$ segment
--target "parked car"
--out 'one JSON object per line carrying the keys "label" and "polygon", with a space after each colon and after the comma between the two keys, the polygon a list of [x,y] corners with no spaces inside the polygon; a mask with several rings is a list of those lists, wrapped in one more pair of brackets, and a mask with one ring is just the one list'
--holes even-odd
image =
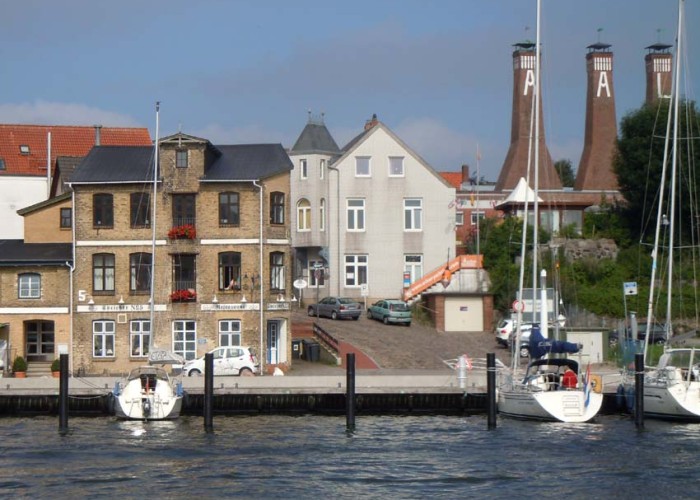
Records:
{"label": "parked car", "polygon": [[361,312],[361,304],[350,298],[342,297],[326,297],[315,304],[309,305],[307,312],[309,316],[320,316],[329,317],[334,320],[338,319],[351,318],[356,321],[360,316]]}
{"label": "parked car", "polygon": [[368,308],[367,313],[367,318],[383,321],[384,324],[394,323],[397,324],[403,324],[407,326],[411,326],[412,313],[409,307],[404,301],[398,300],[385,299],[377,301]]}
{"label": "parked car", "polygon": [[[496,342],[500,345],[507,347],[511,345],[515,331],[516,320],[512,319],[503,319],[498,325],[495,330]],[[529,338],[529,332],[532,326],[532,323],[524,323],[521,327],[521,339],[525,340],[526,343]]]}
{"label": "parked car", "polygon": [[[247,375],[259,373],[259,364],[253,348],[238,346],[228,346],[226,347],[219,347],[209,352],[213,354],[213,367],[215,376],[226,375]],[[200,357],[200,358],[186,362],[182,369],[183,376],[192,376],[204,374],[205,368],[205,356]]]}
{"label": "parked car", "polygon": [[[668,340],[665,324],[653,323],[652,326],[652,332],[649,339],[649,344],[664,345]],[[608,333],[608,341],[611,348],[617,346],[620,340],[620,332],[613,330]],[[637,340],[643,342],[646,335],[646,323],[639,323],[637,329]],[[628,326],[627,333],[628,331],[628,338],[632,338],[631,330]]]}
{"label": "parked car", "polygon": [[[520,346],[519,351],[520,357],[529,357],[529,341],[530,333],[532,329],[533,325],[532,323],[523,323],[521,326],[521,331]],[[516,329],[514,320],[513,325],[513,329],[509,335],[507,347],[511,348],[515,341]]]}

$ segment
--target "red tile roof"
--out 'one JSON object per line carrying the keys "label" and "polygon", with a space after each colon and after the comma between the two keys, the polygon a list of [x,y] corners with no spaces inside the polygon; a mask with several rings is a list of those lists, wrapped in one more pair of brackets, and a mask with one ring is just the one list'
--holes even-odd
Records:
{"label": "red tile roof", "polygon": [[462,178],[462,172],[440,172],[440,175],[452,186],[458,190],[461,188]]}
{"label": "red tile roof", "polygon": [[[0,159],[4,160],[5,169],[0,171],[0,175],[46,176],[47,144],[48,132],[51,132],[51,165],[55,167],[56,156],[84,157],[95,144],[96,134],[95,127],[91,126],[20,125],[0,124]],[[100,141],[101,145],[149,146],[153,143],[147,128],[105,127],[100,127]],[[30,152],[23,154],[20,150],[20,146],[28,146]]]}

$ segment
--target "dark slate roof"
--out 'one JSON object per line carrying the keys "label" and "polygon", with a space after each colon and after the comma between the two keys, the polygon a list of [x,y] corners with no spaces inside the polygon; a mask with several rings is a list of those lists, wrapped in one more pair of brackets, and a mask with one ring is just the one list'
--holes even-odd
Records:
{"label": "dark slate roof", "polygon": [[17,214],[22,215],[22,216],[35,211],[64,201],[71,198],[71,192],[67,192],[57,196],[47,199],[25,208],[17,210]]}
{"label": "dark slate roof", "polygon": [[73,173],[84,157],[75,157],[61,156],[56,159],[57,171],[57,175],[60,175],[63,183],[63,188],[64,190],[68,189],[65,182],[69,182],[71,177]]}
{"label": "dark slate roof", "polygon": [[154,147],[138,146],[95,146],[87,155],[74,171],[69,180],[70,183],[105,183],[118,182],[122,183],[135,182],[146,182],[152,180],[152,168],[154,152]]}
{"label": "dark slate roof", "polygon": [[216,145],[215,148],[222,154],[205,169],[205,174],[201,181],[237,181],[261,179],[291,171],[294,166],[281,144],[247,144],[245,145]]}
{"label": "dark slate roof", "polygon": [[65,265],[66,262],[72,262],[72,244],[68,243],[36,243],[28,244],[21,240],[0,240],[0,266],[52,265]]}
{"label": "dark slate roof", "polygon": [[324,123],[317,123],[310,121],[305,127],[291,150],[296,153],[329,153],[336,154],[340,152],[337,144],[326,127]]}
{"label": "dark slate roof", "polygon": [[342,151],[345,153],[346,152],[353,148],[363,137],[372,131],[372,128],[368,128],[370,129],[365,130],[352,139],[344,146]]}

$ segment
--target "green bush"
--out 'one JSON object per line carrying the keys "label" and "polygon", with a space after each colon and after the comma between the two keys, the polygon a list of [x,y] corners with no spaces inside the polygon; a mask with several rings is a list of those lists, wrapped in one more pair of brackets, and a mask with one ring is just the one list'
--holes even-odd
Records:
{"label": "green bush", "polygon": [[27,363],[25,359],[21,356],[18,356],[14,359],[13,364],[13,372],[26,372],[27,368]]}
{"label": "green bush", "polygon": [[56,372],[60,371],[60,360],[61,359],[57,358],[55,359],[54,359],[51,365],[51,370],[52,372]]}

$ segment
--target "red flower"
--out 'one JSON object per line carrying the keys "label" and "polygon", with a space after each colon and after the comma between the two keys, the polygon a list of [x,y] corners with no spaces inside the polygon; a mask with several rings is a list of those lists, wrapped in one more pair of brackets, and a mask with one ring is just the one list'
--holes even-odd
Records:
{"label": "red flower", "polygon": [[181,290],[176,290],[171,293],[170,296],[171,301],[176,302],[187,301],[191,301],[196,299],[196,292],[186,289],[179,289]]}
{"label": "red flower", "polygon": [[187,225],[176,226],[171,229],[168,233],[168,239],[196,239],[196,230],[194,225],[190,224],[185,224]]}

